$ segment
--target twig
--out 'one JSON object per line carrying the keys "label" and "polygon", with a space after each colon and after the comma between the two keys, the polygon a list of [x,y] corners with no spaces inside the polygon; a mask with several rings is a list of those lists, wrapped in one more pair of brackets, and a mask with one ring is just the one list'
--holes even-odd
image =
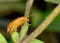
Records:
{"label": "twig", "polygon": [[60,14],[60,5],[58,5],[52,12],[47,18],[46,16],[46,18],[42,23],[42,24],[37,27],[35,31],[34,31],[29,35],[25,38],[25,41],[24,39],[22,43],[29,43],[29,42],[37,37],[39,36],[37,35],[40,35],[46,28],[54,19],[54,17],[55,19],[58,14],[59,12]]}
{"label": "twig", "polygon": [[34,0],[28,0],[26,4],[25,16],[29,16],[31,8],[33,4]]}
{"label": "twig", "polygon": [[[35,0],[28,0],[26,4],[26,6],[25,15],[23,16],[29,16],[31,8],[33,4],[33,1]],[[21,41],[19,38],[17,43],[21,43],[22,39]]]}

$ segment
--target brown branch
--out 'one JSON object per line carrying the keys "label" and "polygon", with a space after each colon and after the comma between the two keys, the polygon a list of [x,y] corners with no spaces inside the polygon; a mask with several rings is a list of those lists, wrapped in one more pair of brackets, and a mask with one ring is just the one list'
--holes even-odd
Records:
{"label": "brown branch", "polygon": [[[28,0],[26,4],[26,6],[25,15],[23,16],[29,16],[31,8],[33,4],[33,1],[35,0]],[[21,43],[22,39],[20,41],[20,36],[17,42],[17,43]]]}
{"label": "brown branch", "polygon": [[60,14],[60,5],[58,5],[52,12],[47,18],[46,16],[46,19],[41,23],[42,24],[38,26],[35,31],[34,31],[29,35],[25,38],[26,39],[21,42],[24,43],[29,43],[29,42],[37,37],[39,36],[37,35],[40,35],[46,28],[54,19],[54,17],[55,19],[58,14],[59,12]]}
{"label": "brown branch", "polygon": [[28,0],[26,4],[25,16],[29,16],[31,8],[33,4],[34,0]]}

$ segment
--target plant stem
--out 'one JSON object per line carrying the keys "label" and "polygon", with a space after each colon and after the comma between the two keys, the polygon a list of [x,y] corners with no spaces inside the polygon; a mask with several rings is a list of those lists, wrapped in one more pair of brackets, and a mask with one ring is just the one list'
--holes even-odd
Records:
{"label": "plant stem", "polygon": [[[25,15],[23,16],[29,16],[31,8],[33,4],[33,1],[35,0],[28,0],[26,4],[26,6]],[[21,40],[19,39],[17,39],[19,40],[18,43],[21,43],[22,38]],[[19,36],[19,38],[20,38],[20,37]]]}
{"label": "plant stem", "polygon": [[21,42],[23,43],[29,43],[29,42],[37,37],[39,36],[37,35],[40,35],[46,28],[54,19],[55,17],[56,19],[56,17],[60,12],[60,5],[58,5],[52,12],[49,16],[48,14],[48,18],[47,16],[46,19],[41,23],[42,24],[38,26],[35,30],[36,31],[34,31],[29,35],[25,38],[26,39]]}
{"label": "plant stem", "polygon": [[31,8],[33,4],[34,0],[28,0],[26,4],[25,16],[29,16]]}

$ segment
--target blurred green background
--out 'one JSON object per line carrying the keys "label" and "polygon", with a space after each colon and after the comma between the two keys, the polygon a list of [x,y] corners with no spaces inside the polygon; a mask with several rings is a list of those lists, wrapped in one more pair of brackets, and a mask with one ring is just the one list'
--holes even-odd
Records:
{"label": "blurred green background", "polygon": [[[9,22],[18,17],[20,17],[24,15],[26,4],[27,0],[7,0],[9,1],[5,0],[0,0],[0,33],[2,33],[7,39],[11,36],[6,32],[7,25]],[[28,33],[30,33],[40,24],[41,24],[44,19],[46,19],[46,15],[47,17],[57,5],[60,4],[60,0],[52,0],[54,1],[50,0],[34,0],[34,3],[31,10],[31,15],[33,16],[30,16],[30,23],[29,21],[30,25],[31,23],[30,28]],[[37,38],[45,42],[46,43],[60,43],[60,12],[59,14],[53,21],[46,29],[42,34],[38,37]]]}

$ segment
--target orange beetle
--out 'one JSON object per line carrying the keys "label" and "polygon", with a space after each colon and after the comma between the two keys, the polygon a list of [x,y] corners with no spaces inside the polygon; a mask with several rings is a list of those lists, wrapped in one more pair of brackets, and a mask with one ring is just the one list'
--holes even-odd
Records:
{"label": "orange beetle", "polygon": [[29,18],[28,16],[22,16],[24,17],[19,17],[8,24],[7,28],[7,32],[9,32],[11,34],[16,31],[17,31],[17,28],[26,22],[30,22],[29,21],[28,17]]}

